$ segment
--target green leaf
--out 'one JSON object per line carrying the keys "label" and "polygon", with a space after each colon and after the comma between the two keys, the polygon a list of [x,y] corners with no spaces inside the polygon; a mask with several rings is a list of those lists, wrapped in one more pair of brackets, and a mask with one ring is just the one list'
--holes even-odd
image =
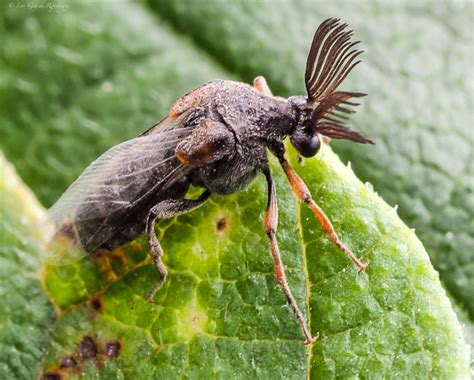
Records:
{"label": "green leaf", "polygon": [[[292,288],[300,304],[306,306],[313,333],[320,332],[320,339],[309,352],[303,347],[301,331],[280,290],[274,284],[271,260],[261,225],[265,198],[265,184],[261,179],[247,190],[235,196],[215,197],[201,209],[172,221],[161,229],[166,264],[170,270],[170,279],[157,295],[157,305],[148,304],[143,297],[157,278],[154,265],[132,253],[147,250],[138,242],[114,251],[109,257],[87,258],[67,266],[47,266],[43,271],[49,294],[53,301],[62,300],[60,318],[55,324],[49,351],[44,361],[44,373],[54,374],[72,358],[76,365],[61,372],[107,378],[119,373],[128,378],[230,376],[237,373],[243,376],[303,378],[307,371],[314,378],[358,376],[365,377],[377,372],[387,376],[395,372],[416,377],[460,377],[468,373],[469,353],[454,313],[423,248],[412,232],[398,219],[395,210],[386,205],[370,188],[359,182],[350,169],[344,166],[327,146],[316,159],[307,160],[298,170],[307,181],[316,199],[329,214],[336,228],[347,244],[372,263],[361,275],[321,234],[320,228],[306,209],[297,207],[282,173],[274,166],[279,194],[281,221],[279,239]],[[98,353],[88,359],[87,341],[92,342]],[[71,286],[84,295],[84,304],[67,289]],[[88,288],[91,278],[98,283],[98,289]],[[120,347],[117,358],[112,353],[110,347]],[[131,260],[136,260],[134,269],[127,268]],[[114,281],[108,281],[112,270]],[[72,298],[64,300],[68,293]]]}
{"label": "green leaf", "polygon": [[[53,324],[51,305],[42,313],[26,299],[14,298],[20,305],[14,310],[25,310],[46,322],[33,345],[16,351],[34,350],[37,364],[46,347],[41,374],[61,373],[88,378],[97,374],[102,378],[204,377],[233,378],[376,377],[381,376],[460,378],[468,376],[469,352],[456,317],[421,244],[390,207],[360,182],[326,146],[318,156],[296,167],[344,240],[356,253],[372,261],[366,272],[359,274],[323,236],[311,214],[296,204],[279,168],[274,166],[280,205],[279,240],[292,289],[313,330],[322,336],[312,349],[303,347],[300,329],[280,289],[274,285],[272,263],[262,225],[266,189],[261,178],[239,195],[212,198],[203,208],[158,226],[171,278],[158,293],[156,305],[147,304],[143,298],[158,276],[147,258],[147,248],[142,238],[108,255],[84,259],[65,266],[43,263],[40,279],[59,312]],[[51,204],[88,163],[108,147],[143,130],[165,114],[170,104],[187,90],[207,80],[231,76],[206,54],[137,4],[117,3],[71,4],[63,12],[27,11],[3,5],[4,26],[8,31],[0,80],[2,113],[0,117],[0,137],[6,153],[44,204]],[[287,86],[300,84],[304,57],[308,42],[300,37],[312,34],[315,24],[294,41],[295,54],[282,61],[267,58],[268,66]],[[263,52],[268,45],[278,52],[280,46],[245,37],[246,28],[238,45],[228,44],[243,51],[242,59],[228,58],[253,70],[252,56],[246,53],[245,46],[255,43]],[[0,358],[6,372],[19,377],[34,377],[35,365],[28,366],[29,375],[20,373],[2,348]],[[254,8],[243,2],[228,8],[250,21]],[[5,204],[19,221],[24,214],[14,201]],[[209,25],[218,25],[223,10],[214,3],[216,13]],[[210,26],[201,28],[203,33],[226,36]],[[30,338],[22,328],[15,339]],[[286,15],[271,21],[284,26]],[[36,269],[40,264],[25,256],[25,260]],[[8,249],[19,253],[20,241]],[[47,300],[43,290],[35,300]],[[52,328],[49,346],[44,342]],[[8,309],[13,321],[19,318]],[[244,72],[227,64],[232,71]],[[31,278],[37,287],[37,274]]]}

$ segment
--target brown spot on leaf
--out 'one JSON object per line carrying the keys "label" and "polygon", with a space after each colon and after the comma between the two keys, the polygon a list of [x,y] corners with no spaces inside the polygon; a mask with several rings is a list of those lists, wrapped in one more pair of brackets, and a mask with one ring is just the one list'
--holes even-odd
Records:
{"label": "brown spot on leaf", "polygon": [[91,257],[95,262],[98,266],[104,281],[108,281],[112,282],[112,281],[116,280],[116,276],[111,266],[111,261],[112,251],[102,248],[100,248],[91,254]]}
{"label": "brown spot on leaf", "polygon": [[121,343],[118,341],[113,341],[111,342],[107,342],[105,345],[105,354],[110,358],[115,358],[119,356],[120,355],[121,347]]}
{"label": "brown spot on leaf", "polygon": [[103,248],[100,248],[91,253],[91,257],[96,260],[102,260],[107,257],[110,253],[110,251]]}
{"label": "brown spot on leaf", "polygon": [[98,349],[96,344],[94,340],[91,336],[85,336],[80,343],[78,349],[78,351],[80,355],[83,359],[91,359],[96,357],[98,352]]}
{"label": "brown spot on leaf", "polygon": [[103,304],[101,299],[100,296],[94,296],[94,297],[90,299],[89,304],[93,311],[97,313],[98,313],[102,312],[103,308]]}
{"label": "brown spot on leaf", "polygon": [[62,378],[62,377],[60,373],[49,371],[51,372],[47,372],[44,374],[43,375],[41,379],[44,380],[61,380]]}
{"label": "brown spot on leaf", "polygon": [[219,235],[220,236],[226,233],[229,229],[230,228],[228,219],[226,216],[222,216],[215,219],[215,230],[218,236]]}
{"label": "brown spot on leaf", "polygon": [[76,360],[73,356],[67,356],[61,360],[60,365],[59,365],[61,369],[68,368],[66,369],[75,368],[78,364]]}
{"label": "brown spot on leaf", "polygon": [[124,266],[125,262],[125,252],[123,248],[121,247],[115,249],[111,252],[110,259],[112,260],[119,264],[120,266]]}
{"label": "brown spot on leaf", "polygon": [[216,229],[219,231],[221,231],[225,229],[227,222],[225,218],[219,218],[216,222]]}

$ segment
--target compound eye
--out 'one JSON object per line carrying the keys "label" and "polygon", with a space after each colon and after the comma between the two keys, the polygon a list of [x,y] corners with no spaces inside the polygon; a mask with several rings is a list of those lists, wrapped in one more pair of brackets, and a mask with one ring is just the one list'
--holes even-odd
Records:
{"label": "compound eye", "polygon": [[292,144],[302,156],[307,157],[313,157],[319,151],[321,144],[319,137],[316,133],[312,134],[308,134],[303,132],[295,133],[289,138]]}

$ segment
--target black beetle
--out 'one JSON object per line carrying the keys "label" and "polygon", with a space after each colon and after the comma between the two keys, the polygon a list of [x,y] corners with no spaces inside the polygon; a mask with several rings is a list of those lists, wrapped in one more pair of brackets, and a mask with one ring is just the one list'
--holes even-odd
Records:
{"label": "black beetle", "polygon": [[[366,266],[339,239],[330,221],[312,198],[309,190],[285,158],[283,141],[287,136],[301,156],[312,157],[319,151],[322,136],[365,143],[374,142],[347,128],[343,123],[345,115],[355,112],[348,107],[358,105],[350,100],[366,94],[336,90],[349,73],[360,61],[355,59],[362,53],[353,47],[359,42],[350,42],[353,32],[337,19],[328,19],[321,24],[315,33],[307,60],[305,78],[307,96],[297,96],[286,99],[273,96],[263,77],[257,77],[252,85],[226,80],[211,81],[187,93],[174,104],[168,116],[139,136],[113,147],[92,163],[50,210],[53,222],[63,226],[62,231],[72,231],[83,249],[89,253],[101,248],[110,250],[132,240],[145,231],[148,241],[151,256],[160,274],[160,279],[146,296],[149,302],[166,279],[167,271],[162,261],[163,252],[155,233],[155,222],[187,212],[203,204],[211,194],[232,194],[242,189],[260,173],[264,173],[268,186],[268,201],[264,223],[274,261],[276,283],[281,286],[293,311],[300,322],[307,344],[314,340],[288,286],[276,238],[278,216],[275,187],[268,164],[267,149],[276,156],[288,178],[296,198],[307,204],[321,223],[324,232],[362,271]],[[191,184],[205,190],[197,199],[186,199],[185,194]],[[65,221],[69,221],[69,228],[64,228]]]}

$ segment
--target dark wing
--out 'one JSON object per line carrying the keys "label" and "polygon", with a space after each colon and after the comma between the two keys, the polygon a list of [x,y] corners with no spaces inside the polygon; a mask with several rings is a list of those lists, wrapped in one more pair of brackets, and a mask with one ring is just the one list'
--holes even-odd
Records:
{"label": "dark wing", "polygon": [[130,215],[132,209],[147,201],[147,197],[162,191],[186,175],[190,169],[182,165],[175,157],[174,153],[176,145],[185,137],[191,133],[193,127],[182,125],[187,115],[184,114],[174,120],[169,118],[161,122],[160,128],[155,130],[153,134],[142,135],[113,147],[89,165],[79,177],[52,207],[49,211],[49,216],[56,228],[60,229],[64,226],[72,223],[77,230],[86,228],[87,233],[79,233],[80,244],[88,251],[92,251],[108,240],[114,233],[114,224]]}

